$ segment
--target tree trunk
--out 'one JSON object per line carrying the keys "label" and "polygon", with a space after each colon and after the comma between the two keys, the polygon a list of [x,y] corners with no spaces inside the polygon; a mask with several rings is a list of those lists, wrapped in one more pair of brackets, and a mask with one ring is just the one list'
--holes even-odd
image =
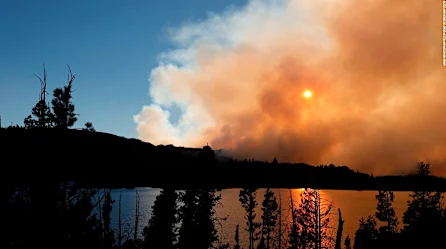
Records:
{"label": "tree trunk", "polygon": [[122,195],[122,191],[120,188],[119,208],[118,213],[118,248],[120,249],[122,245],[122,227],[121,214],[122,208],[121,210]]}
{"label": "tree trunk", "polygon": [[282,217],[282,209],[281,204],[282,204],[280,188],[279,191],[279,213],[278,236],[278,249],[282,249]]}
{"label": "tree trunk", "polygon": [[339,219],[337,233],[336,240],[335,249],[341,249],[341,245],[342,239],[343,228],[344,220],[342,220],[341,210],[339,209],[338,208],[339,215]]}

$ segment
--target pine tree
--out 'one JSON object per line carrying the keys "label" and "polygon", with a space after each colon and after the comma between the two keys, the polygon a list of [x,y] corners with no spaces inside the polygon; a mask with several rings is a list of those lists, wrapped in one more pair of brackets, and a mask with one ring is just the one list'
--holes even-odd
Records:
{"label": "pine tree", "polygon": [[213,247],[214,243],[218,241],[217,231],[215,227],[216,223],[219,219],[218,217],[215,217],[215,206],[219,203],[221,199],[221,195],[216,193],[218,192],[213,189],[208,190],[204,189],[199,192],[198,201],[198,211],[196,217],[196,221],[198,225],[197,234],[199,239],[197,249],[201,248],[205,249]]}
{"label": "pine tree", "polygon": [[44,100],[40,100],[32,109],[32,114],[26,117],[24,121],[24,125],[26,129],[35,128],[49,128],[53,127],[53,114],[52,114],[50,109],[47,105]]}
{"label": "pine tree", "polygon": [[54,114],[54,120],[56,128],[62,128],[66,129],[74,125],[77,120],[77,114],[73,112],[75,111],[75,107],[72,101],[72,85],[74,81],[75,77],[72,72],[68,65],[68,81],[67,85],[62,88],[56,88],[53,92],[52,107]]}
{"label": "pine tree", "polygon": [[144,240],[143,244],[143,248],[166,249],[171,249],[175,248],[177,236],[177,230],[176,225],[178,222],[178,195],[174,189],[162,189],[160,193],[157,197],[152,208],[152,214],[148,226],[145,227],[143,231]]}
{"label": "pine tree", "polygon": [[372,216],[368,216],[366,221],[364,218],[361,218],[359,227],[355,234],[355,238],[354,249],[364,249],[373,248],[371,244],[377,239],[377,236],[378,232],[376,229],[376,221],[374,217]]}
{"label": "pine tree", "polygon": [[198,190],[194,189],[188,189],[180,194],[180,200],[183,205],[181,206],[180,210],[180,214],[181,226],[179,230],[179,235],[178,248],[183,249],[190,248],[194,246],[194,231],[196,224],[195,222],[198,199]]}
{"label": "pine tree", "polygon": [[386,223],[386,225],[379,228],[380,233],[385,234],[396,233],[398,228],[398,220],[395,214],[395,210],[392,206],[394,199],[394,193],[391,191],[379,191],[376,196],[377,202],[378,200],[377,206],[377,210],[375,215],[378,220],[382,222]]}
{"label": "pine tree", "polygon": [[268,188],[264,195],[264,200],[262,203],[262,209],[261,207],[263,213],[261,219],[262,217],[261,243],[258,248],[264,248],[269,249],[271,245],[271,241],[272,239],[271,235],[275,228],[277,220],[278,212],[279,207],[275,196],[273,192]]}
{"label": "pine tree", "polygon": [[181,194],[180,198],[183,205],[180,209],[181,221],[182,224],[179,233],[179,237],[178,248],[183,249],[187,248],[204,249],[211,248],[218,239],[217,231],[215,227],[216,222],[221,218],[215,216],[215,208],[221,199],[221,195],[217,194],[217,190],[213,189],[190,189]]}
{"label": "pine tree", "polygon": [[256,200],[256,196],[257,188],[248,188],[246,189],[241,189],[239,195],[239,200],[246,213],[245,216],[247,228],[246,229],[249,233],[249,249],[254,249],[254,242],[259,239],[258,227],[259,228],[261,224],[255,221],[256,216],[255,209],[258,204]]}
{"label": "pine tree", "polygon": [[[444,222],[445,218],[444,216],[445,210],[442,206],[443,195],[439,192],[427,191],[414,191],[410,196],[411,200],[409,200],[407,209],[403,215],[403,220],[404,226],[402,232],[413,240],[417,240],[423,246],[434,245],[440,242],[442,234],[446,233]],[[423,162],[417,163],[418,177],[422,178],[430,175],[430,165]]]}

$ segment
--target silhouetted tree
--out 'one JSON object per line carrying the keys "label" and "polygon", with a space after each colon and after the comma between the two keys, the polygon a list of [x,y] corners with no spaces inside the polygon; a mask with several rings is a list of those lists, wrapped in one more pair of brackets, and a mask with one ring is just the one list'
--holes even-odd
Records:
{"label": "silhouetted tree", "polygon": [[293,191],[289,190],[290,199],[291,219],[291,223],[288,235],[289,241],[289,245],[288,249],[297,249],[301,246],[299,242],[300,242],[299,237],[300,236],[298,218],[298,212],[296,207],[295,206],[293,197],[292,192]]}
{"label": "silhouetted tree", "polygon": [[382,234],[396,233],[398,229],[398,220],[395,214],[395,210],[392,206],[394,199],[394,193],[391,191],[379,191],[376,197],[377,201],[377,210],[375,215],[378,220],[385,223],[387,225],[379,227],[379,232]]}
{"label": "silhouetted tree", "polygon": [[196,225],[195,221],[196,217],[196,213],[198,202],[198,190],[194,189],[190,189],[185,191],[180,194],[180,199],[183,205],[181,206],[180,211],[181,226],[179,230],[179,235],[178,248],[183,249],[193,247],[194,243],[194,229]]}
{"label": "silhouetted tree", "polygon": [[[12,122],[11,125],[6,128],[7,129],[9,130],[10,129],[21,129],[26,128],[24,126],[20,126],[16,124],[17,125],[12,125]],[[4,129],[5,129],[5,128],[1,128]]]}
{"label": "silhouetted tree", "polygon": [[143,248],[166,249],[171,249],[175,248],[177,237],[177,229],[176,225],[178,222],[178,195],[174,189],[162,189],[160,193],[157,197],[152,208],[152,212],[148,226],[144,228],[143,235],[144,237]]}
{"label": "silhouetted tree", "polygon": [[275,228],[277,220],[278,210],[279,207],[275,196],[273,191],[268,188],[264,195],[264,199],[262,203],[262,209],[261,207],[263,213],[261,217],[262,219],[262,226],[260,242],[257,248],[264,248],[269,249],[271,245],[271,241],[272,239],[271,235]]}
{"label": "silhouetted tree", "polygon": [[139,245],[141,241],[138,240],[138,230],[139,226],[140,210],[140,199],[139,194],[137,189],[135,189],[135,212],[134,225],[134,229],[133,240],[135,244],[135,245]]}
{"label": "silhouetted tree", "polygon": [[279,202],[278,215],[277,213],[278,219],[278,224],[277,241],[277,249],[282,249],[282,240],[283,236],[282,225],[282,202],[281,193],[279,189],[278,194],[279,192]]}
{"label": "silhouetted tree", "polygon": [[258,204],[256,200],[256,196],[257,188],[247,188],[245,189],[241,189],[239,195],[239,200],[246,213],[245,216],[247,228],[246,229],[249,233],[249,249],[254,249],[254,242],[259,239],[258,227],[259,228],[261,224],[255,221],[256,216],[255,209]]}
{"label": "silhouetted tree", "polygon": [[[444,216],[445,210],[442,206],[442,201],[443,197],[440,192],[426,191],[416,191],[409,195],[411,199],[409,200],[407,209],[403,215],[403,224],[404,222],[403,233],[411,240],[416,240],[421,245],[426,246],[430,245],[432,246],[440,242],[442,235],[446,234],[445,223],[445,218]],[[422,178],[428,176],[430,173],[430,165],[423,162],[417,163],[418,175]]]}
{"label": "silhouetted tree", "polygon": [[47,93],[46,89],[47,79],[47,75],[45,65],[43,65],[43,69],[44,73],[43,79],[35,74],[35,76],[39,79],[41,87],[40,90],[39,100],[37,103],[32,109],[31,115],[25,118],[24,123],[25,128],[29,129],[30,128],[49,128],[53,126],[54,117],[51,111],[46,102],[46,97]]}
{"label": "silhouetted tree", "polygon": [[[53,121],[52,116],[53,116],[49,108],[46,103],[42,100],[40,100],[32,109],[32,114],[25,118],[24,123],[25,128],[29,129],[32,128],[49,128],[53,126]],[[37,118],[35,120],[33,116]]]}
{"label": "silhouetted tree", "polygon": [[360,224],[358,229],[355,234],[355,238],[354,249],[365,249],[372,248],[373,241],[377,239],[378,232],[376,229],[376,221],[374,217],[372,216],[368,216],[366,221],[363,217],[360,220]]}
{"label": "silhouetted tree", "polygon": [[118,242],[118,248],[121,249],[122,247],[122,217],[121,219],[122,213],[122,189],[120,189],[119,201],[118,212]]}
{"label": "silhouetted tree", "polygon": [[351,240],[349,236],[347,234],[347,236],[344,242],[345,248],[346,249],[351,249]]}
{"label": "silhouetted tree", "polygon": [[75,107],[71,100],[72,100],[72,85],[74,81],[75,77],[72,72],[68,65],[68,81],[67,85],[62,88],[56,88],[53,92],[52,107],[54,115],[54,119],[55,127],[60,128],[68,128],[74,125],[77,120],[77,114],[74,113]]}
{"label": "silhouetted tree", "polygon": [[102,206],[102,210],[103,230],[102,229],[103,233],[104,242],[103,240],[104,246],[104,248],[110,248],[114,245],[115,241],[114,236],[114,231],[111,227],[111,214],[114,201],[115,202],[111,197],[111,191],[107,191],[105,194],[104,202]]}
{"label": "silhouetted tree", "polygon": [[333,238],[328,233],[330,218],[330,214],[332,207],[332,203],[327,203],[326,205],[322,205],[322,201],[320,195],[319,190],[306,189],[301,192],[301,198],[299,206],[296,210],[297,214],[297,221],[299,225],[299,245],[306,248],[312,248],[321,249],[324,242],[327,243],[332,242]]}
{"label": "silhouetted tree", "polygon": [[86,124],[85,122],[85,127],[84,129],[91,132],[95,132],[96,131],[92,123],[91,122],[87,122]]}
{"label": "silhouetted tree", "polygon": [[214,152],[209,145],[205,145],[207,146],[203,146],[203,148],[199,153],[200,162],[202,163],[202,167],[208,167],[215,164],[216,161]]}
{"label": "silhouetted tree", "polygon": [[431,165],[423,162],[419,162],[418,164],[417,162],[417,172],[416,172],[418,176],[429,176],[431,173],[430,166]]}
{"label": "silhouetted tree", "polygon": [[[104,196],[99,200],[92,202],[96,191],[92,189],[83,189],[71,188],[67,196],[66,207],[58,212],[63,215],[64,218],[59,220],[59,225],[55,226],[57,230],[61,232],[61,234],[52,236],[63,238],[67,238],[65,245],[56,246],[56,248],[99,248],[104,245],[101,233],[102,228],[97,227],[99,223],[95,215],[92,215],[92,211],[99,201],[104,200]],[[110,238],[113,239],[112,235]]]}
{"label": "silhouetted tree", "polygon": [[215,208],[222,196],[214,189],[190,189],[179,195],[183,205],[180,209],[181,225],[179,233],[179,237],[178,248],[183,249],[187,248],[206,249],[211,248],[218,239],[217,231],[215,225],[221,218],[215,216]]}
{"label": "silhouetted tree", "polygon": [[343,228],[344,220],[342,220],[342,218],[341,209],[338,209],[339,218],[338,221],[338,226],[336,238],[335,249],[341,249],[342,238]]}
{"label": "silhouetted tree", "polygon": [[90,190],[81,190],[73,188],[67,192],[61,190],[65,189],[58,181],[52,180],[46,180],[41,182],[34,182],[27,187],[27,197],[25,197],[26,208],[20,210],[25,219],[19,225],[24,227],[23,232],[20,236],[19,240],[15,241],[17,248],[73,248],[102,247],[103,238],[101,233],[102,227],[98,227],[98,221],[95,215],[90,215],[96,204],[92,204],[92,197],[96,191]]}
{"label": "silhouetted tree", "polygon": [[274,165],[278,165],[278,160],[275,158],[274,158],[271,164]]}
{"label": "silhouetted tree", "polygon": [[138,236],[138,232],[140,216],[140,199],[139,194],[137,189],[135,189],[135,211],[134,215],[133,224],[128,224],[127,235],[126,234],[127,240],[123,243],[122,248],[125,249],[138,249],[142,247],[143,245],[142,241]]}
{"label": "silhouetted tree", "polygon": [[[111,226],[111,214],[113,201],[111,198],[110,191],[106,191],[102,196],[93,189],[81,189],[77,186],[68,186],[66,175],[61,175],[59,169],[56,168],[55,173],[60,174],[55,177],[36,177],[30,181],[25,183],[20,179],[16,186],[10,186],[8,180],[5,189],[9,205],[1,205],[13,219],[3,219],[3,225],[14,231],[10,234],[6,233],[7,237],[4,241],[8,244],[5,248],[45,248],[49,249],[64,248],[110,248],[114,246],[114,232]],[[55,117],[48,106],[46,100],[47,72],[43,65],[44,74],[43,79],[36,75],[40,82],[40,93],[39,100],[32,110],[32,114],[24,120],[25,128],[52,128],[55,124]],[[60,168],[69,167],[63,163],[72,160],[73,154],[68,147],[63,156],[53,154],[53,148],[49,147],[47,151],[40,149],[39,159],[60,162]],[[61,94],[59,100],[64,101],[63,94]],[[98,200],[93,197],[98,193]],[[92,213],[93,209],[99,212]],[[67,121],[68,126],[71,121]],[[12,128],[21,128],[17,126]]]}
{"label": "silhouetted tree", "polygon": [[237,223],[236,227],[234,241],[235,239],[235,244],[234,249],[239,249],[241,248],[239,242],[239,226]]}
{"label": "silhouetted tree", "polygon": [[217,231],[215,227],[216,223],[223,219],[219,217],[215,217],[215,208],[218,203],[220,203],[221,198],[221,194],[217,194],[217,190],[213,189],[205,189],[200,191],[198,198],[199,208],[197,214],[197,221],[199,225],[197,231],[197,235],[200,239],[197,248],[211,248],[218,239]]}

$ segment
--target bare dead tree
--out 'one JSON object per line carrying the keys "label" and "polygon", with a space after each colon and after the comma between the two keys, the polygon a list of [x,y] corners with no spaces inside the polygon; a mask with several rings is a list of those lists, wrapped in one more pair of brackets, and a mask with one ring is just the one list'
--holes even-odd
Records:
{"label": "bare dead tree", "polygon": [[339,207],[338,211],[339,215],[338,226],[337,232],[336,239],[335,249],[341,249],[342,238],[343,228],[344,220],[342,220],[341,210]]}
{"label": "bare dead tree", "polygon": [[40,87],[39,100],[36,104],[32,109],[31,114],[24,119],[25,128],[45,128],[52,127],[52,114],[46,102],[46,98],[47,90],[46,92],[47,79],[47,75],[45,65],[44,63],[43,66],[44,74],[43,79],[34,73],[34,75],[39,79],[40,83]]}
{"label": "bare dead tree", "polygon": [[53,98],[51,102],[54,115],[54,121],[56,127],[66,129],[73,126],[77,120],[78,114],[75,113],[75,106],[72,102],[73,97],[72,96],[72,86],[75,79],[75,75],[73,74],[69,65],[67,65],[68,69],[67,82],[66,86],[54,89],[53,94]]}
{"label": "bare dead tree", "polygon": [[118,216],[118,247],[121,248],[122,246],[122,226],[121,213],[122,209],[121,205],[122,201],[122,189],[120,189],[119,205]]}
{"label": "bare dead tree", "polygon": [[68,70],[68,74],[67,78],[68,82],[67,86],[70,88],[71,91],[72,83],[73,83],[75,79],[75,74],[74,76],[69,65],[67,63]]}
{"label": "bare dead tree", "polygon": [[289,238],[289,249],[296,249],[300,247],[299,240],[300,233],[299,229],[297,209],[295,207],[291,189],[289,189],[290,198],[291,218],[292,221],[288,236]]}
{"label": "bare dead tree", "polygon": [[[95,203],[92,206],[92,208],[90,212],[91,212],[98,206],[100,207],[98,207],[101,211],[102,209],[101,204],[106,195],[105,196],[105,192],[101,197],[99,193],[99,192],[97,193],[98,199],[94,198],[94,196],[92,195],[90,196],[94,199]],[[101,213],[98,214],[101,215]]]}
{"label": "bare dead tree", "polygon": [[136,194],[135,209],[135,214],[134,231],[134,243],[138,242],[137,241],[138,232],[139,218],[140,199],[137,189],[135,189]]}
{"label": "bare dead tree", "polygon": [[43,73],[44,71],[43,79],[37,75],[35,73],[34,75],[39,79],[41,87],[39,101],[43,101],[46,102],[46,94],[48,94],[46,90],[47,80],[47,75],[46,71],[45,64],[43,64]]}
{"label": "bare dead tree", "polygon": [[[101,204],[103,197],[101,199],[100,195],[100,191],[101,190],[97,189],[98,195],[98,200],[99,200],[97,204],[98,204],[99,220],[100,225],[101,229],[101,238],[103,241],[104,237],[103,221],[102,219],[102,206]],[[105,198],[105,194],[104,192],[104,196]]]}
{"label": "bare dead tree", "polygon": [[328,233],[329,229],[330,215],[332,207],[332,202],[326,203],[322,202],[327,200],[322,199],[318,190],[306,189],[301,192],[300,198],[300,202],[297,208],[294,208],[294,205],[291,205],[293,218],[293,223],[290,234],[290,248],[312,248],[319,249],[323,248],[323,243],[325,245],[324,249],[330,247],[329,244],[333,242],[333,238]]}
{"label": "bare dead tree", "polygon": [[282,202],[280,188],[279,190],[279,202],[278,219],[278,249],[282,249],[282,239],[283,235],[282,228]]}

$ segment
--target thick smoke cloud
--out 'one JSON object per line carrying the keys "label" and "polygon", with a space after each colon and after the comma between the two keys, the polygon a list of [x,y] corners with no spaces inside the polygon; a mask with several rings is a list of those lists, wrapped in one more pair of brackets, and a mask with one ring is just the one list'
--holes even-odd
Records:
{"label": "thick smoke cloud", "polygon": [[[160,65],[151,71],[149,93],[154,103],[144,107],[135,120],[140,139],[156,144],[173,144],[179,146],[201,146],[208,142],[214,148],[230,149],[231,156],[271,161],[275,156],[280,161],[303,162],[311,164],[326,164],[347,165],[355,169],[377,174],[410,172],[418,160],[425,160],[431,163],[435,174],[446,176],[446,69],[442,65],[442,2],[435,0],[407,0],[403,2],[383,0],[357,1],[353,0],[337,1],[267,1],[255,0],[240,9],[231,9],[222,14],[210,15],[208,19],[168,30],[177,48],[160,55]],[[180,107],[182,114],[177,124],[169,122],[169,111],[172,106]],[[306,99],[302,94],[307,88],[313,92],[312,98]]]}

